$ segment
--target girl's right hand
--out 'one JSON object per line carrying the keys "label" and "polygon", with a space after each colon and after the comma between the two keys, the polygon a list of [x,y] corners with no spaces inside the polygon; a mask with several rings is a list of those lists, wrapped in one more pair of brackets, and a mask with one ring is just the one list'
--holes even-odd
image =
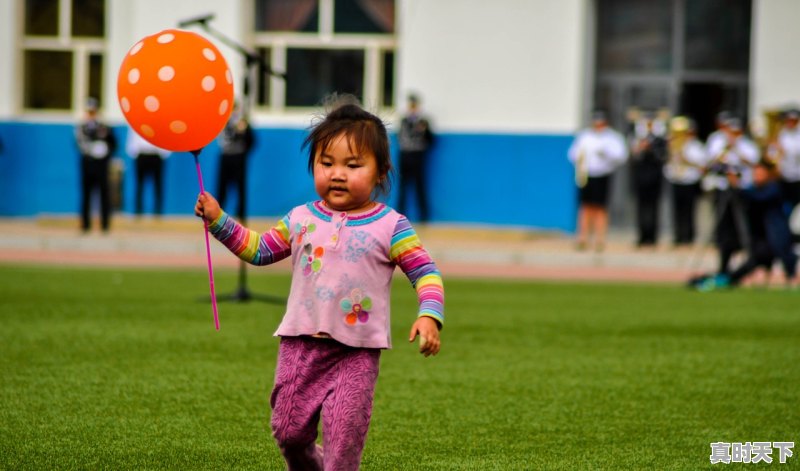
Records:
{"label": "girl's right hand", "polygon": [[210,193],[204,192],[198,196],[195,208],[195,215],[199,217],[203,218],[209,222],[216,220],[220,216],[222,211],[218,202]]}

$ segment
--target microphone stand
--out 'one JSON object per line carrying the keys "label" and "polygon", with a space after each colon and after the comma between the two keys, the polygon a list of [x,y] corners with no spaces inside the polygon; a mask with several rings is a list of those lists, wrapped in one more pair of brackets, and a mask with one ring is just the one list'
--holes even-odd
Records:
{"label": "microphone stand", "polygon": [[[274,71],[269,67],[261,56],[239,44],[208,25],[208,21],[214,17],[208,16],[196,20],[192,23],[198,24],[204,31],[232,49],[240,53],[245,59],[245,67],[243,77],[243,113],[245,117],[249,116],[251,101],[251,93],[250,80],[253,66],[258,66],[258,72],[260,76],[274,76],[285,80],[285,74]],[[247,262],[240,260],[238,279],[238,287],[236,291],[227,295],[218,295],[217,300],[222,301],[245,302],[255,300],[277,304],[285,304],[286,299],[278,296],[254,294],[247,287]],[[246,226],[246,219],[244,211],[240,211],[238,216],[241,223]],[[239,201],[239,207],[243,208],[243,202]]]}

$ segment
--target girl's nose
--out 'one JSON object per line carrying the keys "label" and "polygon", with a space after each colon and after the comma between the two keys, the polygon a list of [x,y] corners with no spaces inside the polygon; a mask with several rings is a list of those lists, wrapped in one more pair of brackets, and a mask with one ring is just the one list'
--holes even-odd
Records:
{"label": "girl's nose", "polygon": [[345,176],[344,166],[334,165],[332,168],[331,174],[331,178],[335,180],[344,180]]}

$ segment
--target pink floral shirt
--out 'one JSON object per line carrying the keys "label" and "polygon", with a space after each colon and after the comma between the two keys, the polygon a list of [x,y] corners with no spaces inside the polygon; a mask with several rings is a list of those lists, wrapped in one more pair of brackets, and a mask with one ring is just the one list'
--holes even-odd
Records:
{"label": "pink floral shirt", "polygon": [[419,303],[418,316],[432,316],[440,325],[444,322],[443,307],[444,296],[441,275],[407,219],[386,205],[379,204],[372,210],[354,215],[331,211],[319,200],[295,208],[267,233],[260,234],[245,228],[224,213],[208,227],[210,232],[236,255],[248,262],[258,265],[266,265],[291,256],[293,275],[286,313],[275,335],[282,336],[323,335],[350,346],[370,348],[391,348],[390,319],[391,279],[396,266],[401,268],[417,291]]}

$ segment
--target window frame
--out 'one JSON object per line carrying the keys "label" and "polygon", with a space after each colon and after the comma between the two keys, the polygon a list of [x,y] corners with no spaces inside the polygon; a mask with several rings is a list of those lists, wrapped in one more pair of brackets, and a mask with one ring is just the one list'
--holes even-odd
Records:
{"label": "window frame", "polygon": [[[103,92],[107,89],[108,71],[108,37],[109,15],[108,0],[105,0],[104,37],[72,36],[72,8],[73,0],[58,0],[58,34],[53,36],[28,35],[23,26],[20,30],[20,39],[17,51],[18,80],[23,89],[17,96],[15,107],[23,113],[32,116],[62,116],[68,114],[78,116],[82,113],[83,105],[90,94],[90,56],[101,55],[103,62],[100,79],[101,87],[99,98],[101,111],[106,108],[108,101]],[[30,108],[26,106],[25,98],[29,84],[25,82],[25,53],[31,50],[56,51],[67,51],[72,53],[72,88],[70,98],[71,105],[69,109],[43,108]],[[26,0],[19,0],[19,15],[24,18],[27,6]]]}
{"label": "window frame", "polygon": [[[362,101],[366,107],[383,112],[394,110],[396,106],[397,46],[396,27],[395,32],[386,34],[366,33],[334,33],[334,0],[318,0],[318,32],[290,32],[256,31],[254,21],[247,25],[252,35],[252,48],[265,48],[269,50],[269,62],[272,69],[279,72],[287,72],[288,49],[353,49],[362,50],[364,54],[363,94]],[[306,115],[312,107],[286,106],[286,85],[281,77],[270,76],[268,101],[266,105],[259,104],[255,97],[251,97],[254,111],[266,114]],[[386,51],[394,52],[394,73],[391,106],[385,106],[383,62]],[[251,9],[255,13],[254,3]],[[257,89],[258,84],[252,88]]]}

